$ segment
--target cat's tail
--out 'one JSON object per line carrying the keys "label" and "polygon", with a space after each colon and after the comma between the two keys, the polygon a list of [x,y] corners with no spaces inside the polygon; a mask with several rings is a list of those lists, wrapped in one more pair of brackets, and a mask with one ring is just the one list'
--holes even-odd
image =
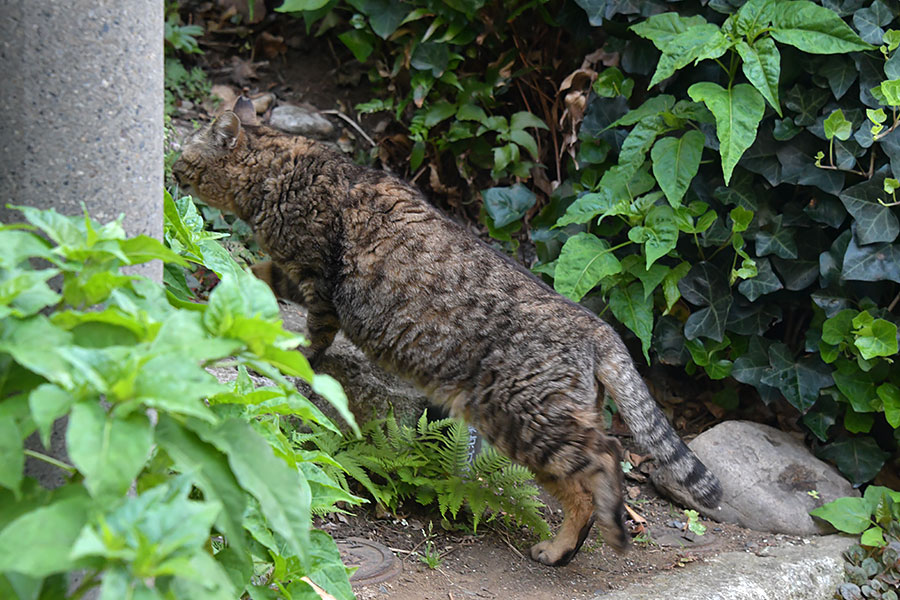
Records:
{"label": "cat's tail", "polygon": [[597,357],[595,369],[596,376],[614,400],[623,418],[641,449],[653,455],[662,469],[698,503],[709,508],[717,508],[723,492],[718,480],[678,436],[650,394],[643,380],[635,368],[630,355],[619,337],[608,325],[604,325],[610,328],[597,337]]}

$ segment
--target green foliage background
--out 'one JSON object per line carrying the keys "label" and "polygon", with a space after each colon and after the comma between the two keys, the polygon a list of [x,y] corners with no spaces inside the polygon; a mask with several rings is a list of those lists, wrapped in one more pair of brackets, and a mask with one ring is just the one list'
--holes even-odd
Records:
{"label": "green foliage background", "polygon": [[[386,95],[359,107],[362,111],[391,110],[410,133],[410,169],[429,162],[444,177],[448,163],[481,199],[481,215],[491,235],[511,251],[524,239],[533,243],[538,259],[533,268],[565,295],[596,307],[634,333],[644,357],[708,377],[717,402],[729,409],[759,401],[799,420],[819,455],[830,460],[855,484],[870,481],[890,461],[896,461],[900,426],[900,369],[896,366],[900,252],[895,162],[900,160],[900,68],[897,2],[881,0],[726,0],[676,2],[613,0],[507,2],[414,0],[409,2],[289,0],[279,10],[296,12],[317,35],[335,35],[370,69],[370,78]],[[592,51],[603,50],[587,69],[591,85],[567,155],[558,85]],[[538,175],[540,169],[557,184],[551,191]]]}

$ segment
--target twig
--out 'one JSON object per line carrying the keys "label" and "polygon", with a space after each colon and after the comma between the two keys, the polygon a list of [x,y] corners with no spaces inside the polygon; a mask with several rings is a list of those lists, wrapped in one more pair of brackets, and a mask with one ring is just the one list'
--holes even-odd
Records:
{"label": "twig", "polygon": [[364,131],[352,118],[340,111],[336,110],[323,110],[322,113],[337,116],[352,126],[365,140],[369,142],[372,147],[376,147],[377,143],[370,137]]}
{"label": "twig", "polygon": [[891,302],[887,308],[888,312],[892,312],[895,307],[897,306],[898,302],[900,302],[900,292],[898,292],[898,293],[895,297]]}
{"label": "twig", "polygon": [[78,470],[74,466],[70,465],[52,457],[26,448],[23,453],[36,459],[41,460],[64,470],[70,473],[74,473]]}

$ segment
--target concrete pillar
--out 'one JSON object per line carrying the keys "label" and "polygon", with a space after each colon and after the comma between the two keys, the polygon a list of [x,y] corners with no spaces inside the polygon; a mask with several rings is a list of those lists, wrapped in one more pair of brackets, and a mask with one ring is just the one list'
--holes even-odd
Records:
{"label": "concrete pillar", "polygon": [[[0,0],[0,222],[20,221],[19,212],[5,209],[6,203],[51,207],[64,214],[81,214],[83,201],[94,218],[104,223],[125,212],[124,228],[131,235],[142,233],[160,238],[162,233],[163,142],[163,0]],[[158,260],[137,271],[160,282],[162,270]]]}

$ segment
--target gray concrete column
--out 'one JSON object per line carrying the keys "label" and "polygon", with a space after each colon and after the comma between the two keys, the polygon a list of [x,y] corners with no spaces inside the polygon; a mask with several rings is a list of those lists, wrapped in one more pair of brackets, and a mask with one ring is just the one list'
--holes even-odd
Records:
{"label": "gray concrete column", "polygon": [[[160,239],[162,232],[163,146],[163,0],[0,0],[0,222],[20,221],[19,212],[4,209],[7,203],[53,208],[65,214],[80,214],[83,201],[94,218],[104,223],[125,212],[124,228],[131,235],[143,233]],[[137,271],[160,281],[162,272],[159,260]]]}

